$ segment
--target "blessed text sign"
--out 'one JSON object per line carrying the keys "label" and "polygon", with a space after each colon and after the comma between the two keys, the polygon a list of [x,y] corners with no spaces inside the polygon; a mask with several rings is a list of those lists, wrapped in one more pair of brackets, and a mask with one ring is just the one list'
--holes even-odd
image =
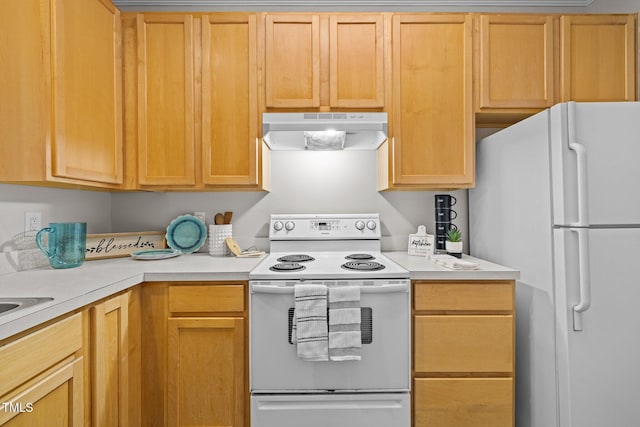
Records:
{"label": "blessed text sign", "polygon": [[167,247],[163,231],[157,232],[114,233],[98,234],[91,234],[87,235],[86,246],[86,260],[100,259],[129,256],[132,252],[144,250],[162,249]]}

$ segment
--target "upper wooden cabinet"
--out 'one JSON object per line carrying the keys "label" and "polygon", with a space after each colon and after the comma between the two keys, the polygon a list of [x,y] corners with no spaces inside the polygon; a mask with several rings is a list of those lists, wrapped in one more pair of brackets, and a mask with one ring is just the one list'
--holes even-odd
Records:
{"label": "upper wooden cabinet", "polygon": [[392,50],[393,110],[391,126],[391,144],[382,146],[379,152],[379,189],[399,188],[464,188],[474,185],[474,136],[472,98],[472,17],[468,14],[412,14],[393,16],[393,46]]}
{"label": "upper wooden cabinet", "polygon": [[475,17],[476,51],[474,69],[476,123],[481,126],[496,126],[507,125],[559,102],[574,101],[590,102],[595,101],[633,101],[637,100],[636,89],[637,44],[636,39],[637,15],[590,15],[480,14]]}
{"label": "upper wooden cabinet", "polygon": [[475,23],[476,31],[476,52],[475,75],[477,79],[476,90],[476,111],[503,109],[539,109],[552,106],[554,101],[554,20],[552,16],[538,15],[483,15],[476,15]]}
{"label": "upper wooden cabinet", "polygon": [[2,62],[0,88],[3,100],[0,111],[0,155],[3,159],[0,168],[0,181],[9,182],[119,188],[123,180],[122,95],[121,76],[120,14],[109,0],[27,0],[18,2],[3,2],[0,6],[0,57],[12,59]]}
{"label": "upper wooden cabinet", "polygon": [[561,87],[561,101],[635,101],[637,97],[636,93],[637,41],[637,15],[586,15],[564,16],[560,17]]}
{"label": "upper wooden cabinet", "polygon": [[384,18],[382,14],[267,14],[265,24],[265,51],[266,55],[265,74],[265,104],[267,108],[318,108],[322,107],[345,108],[382,108],[384,104]]}
{"label": "upper wooden cabinet", "polygon": [[195,185],[194,95],[193,38],[193,17],[189,15],[141,15],[137,15],[138,96],[138,133],[137,137],[138,159],[138,184],[143,185]]}
{"label": "upper wooden cabinet", "polygon": [[126,99],[126,123],[131,127],[126,136],[130,158],[138,160],[128,165],[129,174],[135,176],[130,187],[175,190],[238,189],[263,189],[267,184],[261,175],[263,158],[258,140],[257,53],[257,18],[255,14],[239,13],[217,13],[196,15],[151,13],[125,16],[125,81],[128,98],[136,93],[138,98]]}

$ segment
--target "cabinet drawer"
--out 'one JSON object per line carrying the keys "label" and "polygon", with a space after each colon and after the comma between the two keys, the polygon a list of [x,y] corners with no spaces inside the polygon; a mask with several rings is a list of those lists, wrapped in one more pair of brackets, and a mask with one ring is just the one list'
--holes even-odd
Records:
{"label": "cabinet drawer", "polygon": [[435,315],[415,316],[414,335],[414,367],[416,372],[431,373],[435,372],[466,373],[476,372],[493,373],[509,373],[513,371],[513,316],[509,315],[477,316],[469,315],[459,316],[449,315],[445,316]]}
{"label": "cabinet drawer", "polygon": [[415,310],[460,311],[513,311],[513,282],[506,281],[504,282],[478,282],[462,283],[440,282],[417,282],[414,290],[414,304]]}
{"label": "cabinet drawer", "polygon": [[244,312],[244,286],[239,284],[237,285],[178,285],[169,287],[169,312],[193,313],[212,312]]}
{"label": "cabinet drawer", "polygon": [[465,427],[489,426],[494,427],[513,427],[513,380],[509,378],[471,378],[461,379],[439,378],[428,379],[416,379],[414,386],[414,422],[416,427],[446,427],[450,426]]}
{"label": "cabinet drawer", "polygon": [[82,348],[82,321],[81,314],[79,313],[32,333],[15,341],[11,342],[0,348],[0,396],[11,390],[68,357],[72,355],[78,350]]}

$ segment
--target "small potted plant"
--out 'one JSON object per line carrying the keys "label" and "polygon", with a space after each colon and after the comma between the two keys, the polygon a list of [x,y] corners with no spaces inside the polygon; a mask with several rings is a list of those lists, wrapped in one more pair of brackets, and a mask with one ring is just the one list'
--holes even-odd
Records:
{"label": "small potted plant", "polygon": [[460,230],[456,228],[452,228],[447,231],[445,247],[447,254],[451,255],[461,259],[463,247],[462,234]]}

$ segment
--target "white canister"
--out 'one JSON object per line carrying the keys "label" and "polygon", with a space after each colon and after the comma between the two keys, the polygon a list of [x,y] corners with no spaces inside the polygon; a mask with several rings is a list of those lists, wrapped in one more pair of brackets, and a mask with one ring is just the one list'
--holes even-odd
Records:
{"label": "white canister", "polygon": [[434,236],[427,234],[425,225],[420,225],[418,229],[416,234],[410,234],[408,244],[408,255],[421,256],[429,256],[433,254],[434,250]]}
{"label": "white canister", "polygon": [[218,225],[211,224],[209,227],[209,252],[211,256],[231,256],[231,252],[226,244],[225,239],[232,236],[232,224],[228,224]]}

